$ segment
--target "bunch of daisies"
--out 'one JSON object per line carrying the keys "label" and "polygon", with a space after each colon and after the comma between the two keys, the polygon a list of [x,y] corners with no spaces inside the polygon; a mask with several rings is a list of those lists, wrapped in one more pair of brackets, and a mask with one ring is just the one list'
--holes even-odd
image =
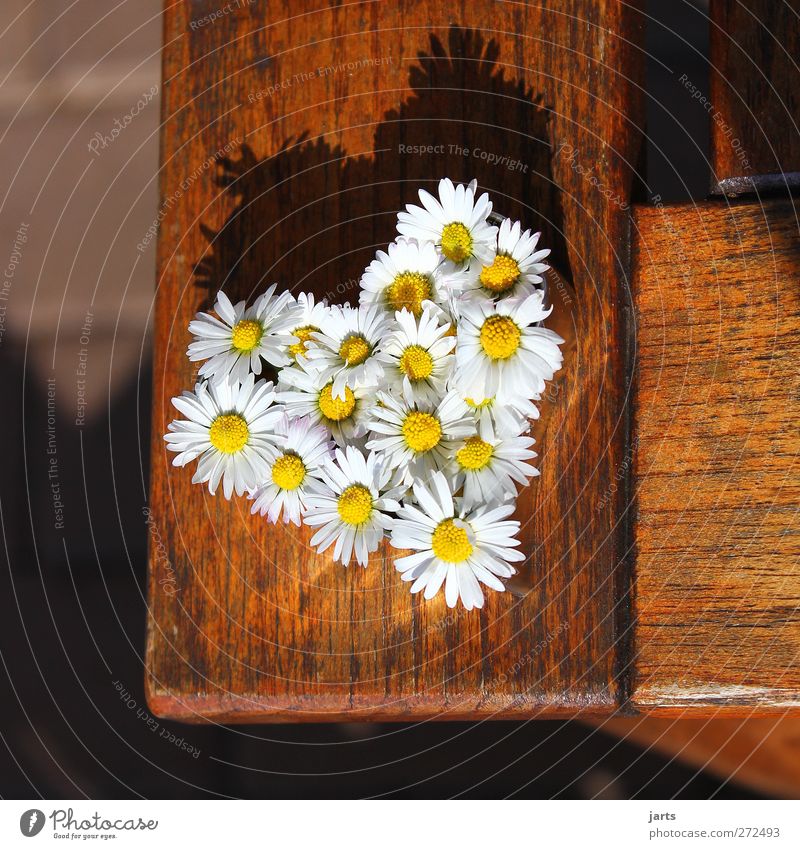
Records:
{"label": "bunch of daisies", "polygon": [[518,488],[535,476],[533,441],[526,433],[546,383],[562,365],[559,335],[541,325],[550,312],[543,301],[547,251],[538,249],[539,236],[506,219],[495,227],[489,195],[477,197],[475,180],[467,187],[442,179],[437,198],[420,189],[421,206],[409,205],[398,217],[398,239],[375,257],[362,276],[359,306],[338,305],[270,288],[249,306],[219,292],[213,314],[201,313],[190,323],[189,359],[201,363],[197,387],[172,401],[184,418],[171,422],[165,439],[178,467],[198,460],[193,482],[252,499],[252,510],[271,522],[304,523],[314,529],[310,544],[346,566],[354,559],[363,567],[386,535],[394,548],[413,551],[394,562],[403,580],[429,600],[443,587],[447,604],[453,608],[460,599],[466,609],[483,606],[482,584],[500,591],[524,556],[519,550],[519,522],[513,519]]}

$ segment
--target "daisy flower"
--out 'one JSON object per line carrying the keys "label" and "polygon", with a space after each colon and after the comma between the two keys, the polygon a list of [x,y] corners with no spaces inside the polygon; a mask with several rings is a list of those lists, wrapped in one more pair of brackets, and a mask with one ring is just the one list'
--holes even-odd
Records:
{"label": "daisy flower", "polygon": [[464,269],[473,259],[483,264],[490,264],[495,251],[497,228],[489,224],[488,219],[492,206],[488,194],[484,193],[476,201],[477,181],[473,180],[467,187],[460,185],[456,186],[447,177],[439,182],[439,199],[422,189],[418,192],[422,207],[407,203],[406,211],[398,214],[397,231],[402,235],[423,242],[433,242],[454,269]]}
{"label": "daisy flower", "polygon": [[277,284],[274,284],[249,307],[242,301],[233,306],[223,291],[218,293],[214,309],[217,315],[198,313],[188,328],[196,339],[188,345],[187,355],[192,362],[206,360],[199,372],[199,377],[218,380],[229,376],[233,380],[243,381],[249,372],[259,376],[262,369],[262,358],[277,368],[290,362],[286,350],[293,340],[288,331],[295,322],[298,311],[289,292],[274,295]]}
{"label": "daisy flower", "polygon": [[286,413],[293,418],[309,417],[313,425],[323,425],[329,428],[336,442],[343,446],[366,433],[368,412],[367,391],[361,388],[352,389],[345,387],[343,398],[333,397],[333,381],[327,381],[311,368],[307,358],[300,357],[293,367],[282,369],[279,375],[280,381],[276,400],[285,406]]}
{"label": "daisy flower", "polygon": [[313,293],[300,293],[296,302],[299,308],[293,324],[289,329],[289,333],[299,341],[288,345],[288,353],[293,360],[305,354],[313,333],[322,331],[330,314],[330,307],[324,302],[315,302]]}
{"label": "daisy flower", "polygon": [[455,454],[450,469],[455,492],[463,486],[463,504],[467,509],[486,504],[499,504],[515,498],[517,493],[514,481],[524,486],[528,484],[529,479],[539,474],[538,470],[526,461],[538,456],[530,448],[535,442],[534,438],[520,436],[496,437],[490,425],[484,425],[477,434],[469,437]]}
{"label": "daisy flower", "polygon": [[168,425],[169,432],[164,436],[168,450],[179,452],[173,461],[174,466],[184,466],[199,456],[199,462],[192,483],[208,483],[209,491],[213,496],[221,479],[225,498],[230,499],[233,492],[239,495],[258,486],[267,478],[275,423],[281,414],[281,409],[272,406],[275,396],[272,382],[256,381],[252,373],[241,382],[226,380],[210,383],[202,382],[197,384],[194,392],[186,392],[172,400],[173,405],[189,420],[175,420]]}
{"label": "daisy flower", "polygon": [[332,448],[328,429],[322,425],[314,426],[310,418],[290,419],[284,413],[275,425],[276,446],[268,447],[268,460],[269,468],[266,481],[249,496],[254,500],[251,512],[266,516],[270,522],[276,523],[282,512],[284,522],[300,525],[301,515],[306,511],[306,496],[320,488],[319,471],[324,460],[330,456]]}
{"label": "daisy flower", "polygon": [[547,317],[553,308],[544,309],[542,292],[537,292],[524,299],[512,298],[504,299],[495,304],[488,300],[462,301],[456,348],[456,380],[462,392],[473,399],[495,398],[499,404],[520,397],[529,398],[545,389],[545,380],[551,380],[555,371],[561,367],[563,358],[558,345],[565,341],[551,330],[533,325]]}
{"label": "daisy flower", "polygon": [[444,335],[455,337],[459,313],[460,315],[458,296],[447,296],[443,299],[442,303],[438,303],[431,301],[427,301],[423,303],[423,308],[432,312],[437,319],[437,323],[442,324],[449,325],[447,333]]}
{"label": "daisy flower", "polygon": [[431,599],[445,584],[445,599],[449,607],[455,607],[459,599],[467,610],[483,607],[484,597],[480,583],[502,592],[505,588],[500,578],[508,578],[517,571],[510,563],[524,561],[525,555],[515,549],[520,543],[516,538],[520,525],[518,521],[507,520],[514,510],[513,504],[490,508],[481,507],[469,512],[453,498],[444,473],[435,472],[429,487],[419,480],[414,485],[414,494],[419,506],[404,504],[399,510],[391,530],[391,545],[396,548],[415,550],[414,554],[401,557],[394,562],[404,581],[412,582],[411,593],[424,590],[424,598]]}
{"label": "daisy flower", "polygon": [[476,429],[479,433],[482,427],[490,427],[499,436],[519,436],[529,429],[529,420],[539,418],[540,412],[532,400],[539,400],[541,396],[536,393],[531,400],[521,396],[510,399],[503,403],[498,402],[492,397],[477,401],[470,396],[460,394],[468,408],[475,422]]}
{"label": "daisy flower", "polygon": [[512,222],[508,219],[504,219],[499,230],[496,252],[490,262],[482,265],[477,263],[472,263],[462,287],[466,295],[478,293],[491,298],[500,296],[526,297],[536,292],[537,285],[543,283],[542,273],[550,267],[541,261],[550,254],[550,249],[535,250],[541,233],[531,234],[530,230],[522,231],[520,222]]}
{"label": "daisy flower", "polygon": [[331,306],[324,331],[312,333],[305,355],[311,370],[316,371],[323,383],[332,382],[334,399],[345,400],[347,388],[368,387],[376,388],[383,375],[383,367],[376,355],[388,328],[389,318],[378,306],[363,306],[356,308]]}
{"label": "daisy flower", "polygon": [[376,257],[366,269],[361,280],[360,304],[364,305],[379,304],[392,313],[406,308],[417,317],[421,314],[424,301],[437,301],[439,297],[440,258],[432,242],[421,242],[401,238],[388,246],[388,252],[377,250]]}
{"label": "daisy flower", "polygon": [[456,339],[448,334],[451,328],[450,323],[440,324],[428,301],[429,305],[416,321],[412,313],[406,310],[398,311],[395,316],[398,327],[388,337],[378,357],[384,365],[388,391],[392,394],[406,393],[411,398],[434,403],[444,396],[447,382],[454,363],[453,351]]}
{"label": "daisy flower", "polygon": [[397,482],[408,486],[418,479],[427,479],[432,472],[446,467],[460,441],[470,435],[474,429],[466,408],[456,393],[449,393],[438,403],[421,401],[415,402],[408,394],[399,397],[380,392],[368,426],[374,436],[367,442],[367,448],[379,452],[386,462],[395,472]]}
{"label": "daisy flower", "polygon": [[390,468],[380,463],[373,452],[366,457],[355,447],[349,445],[344,451],[336,449],[334,459],[325,461],[321,471],[323,486],[320,492],[307,496],[308,511],[303,519],[306,524],[319,528],[310,541],[321,554],[335,543],[333,558],[347,567],[353,554],[360,565],[366,567],[369,554],[377,549],[387,530],[391,527],[392,519],[387,513],[397,511],[401,505],[396,499],[397,491],[388,488],[391,472]]}

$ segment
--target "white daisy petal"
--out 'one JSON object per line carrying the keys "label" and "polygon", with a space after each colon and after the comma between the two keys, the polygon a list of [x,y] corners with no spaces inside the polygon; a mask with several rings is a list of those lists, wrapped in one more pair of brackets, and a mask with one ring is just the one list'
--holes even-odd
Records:
{"label": "white daisy petal", "polygon": [[378,357],[384,367],[384,384],[388,393],[434,404],[444,397],[455,362],[453,354],[456,339],[451,336],[444,337],[450,328],[450,323],[440,323],[434,310],[433,304],[427,302],[418,320],[406,308],[395,313],[397,327],[387,338]]}
{"label": "white daisy petal", "polygon": [[219,291],[214,309],[218,316],[199,312],[188,328],[195,338],[188,346],[187,355],[191,361],[204,361],[199,373],[201,377],[218,381],[228,377],[241,383],[248,373],[261,374],[263,359],[277,367],[287,364],[289,360],[286,350],[291,338],[286,330],[300,311],[289,292],[275,293],[277,284],[273,285],[248,308],[243,301],[234,307],[224,292]]}
{"label": "white daisy petal", "polygon": [[507,513],[505,508],[492,510],[482,507],[472,508],[453,499],[445,475],[437,470],[432,474],[430,487],[417,480],[414,489],[421,508],[435,517],[427,525],[419,521],[420,510],[406,504],[398,513],[391,530],[391,546],[398,548],[407,548],[417,553],[396,559],[395,566],[405,580],[413,581],[412,592],[424,590],[425,599],[433,598],[444,582],[446,604],[452,608],[460,601],[467,610],[483,607],[484,598],[480,583],[496,589],[504,589],[497,576],[508,577],[515,572],[510,563],[525,558],[513,547],[518,544],[519,522],[503,520]]}
{"label": "white daisy petal", "polygon": [[443,257],[446,271],[460,271],[466,269],[474,261],[488,261],[496,249],[497,228],[487,222],[493,206],[485,193],[475,202],[475,182],[468,187],[461,186],[455,187],[451,181],[445,178],[439,182],[439,196],[438,200],[424,190],[420,190],[419,195],[423,207],[407,204],[406,212],[399,212],[397,230],[403,236],[423,242],[432,242]]}
{"label": "white daisy petal", "polygon": [[360,305],[372,305],[380,307],[391,315],[404,309],[419,318],[425,302],[443,302],[446,292],[442,287],[441,260],[432,241],[400,238],[388,247],[388,254],[380,251],[361,277]]}
{"label": "white daisy petal", "polygon": [[[487,299],[524,298],[541,290],[544,284],[543,272],[549,268],[542,260],[550,254],[549,250],[535,250],[541,233],[532,234],[529,230],[521,231],[521,223],[503,219],[497,235],[497,242],[494,250],[486,262],[471,262],[460,287],[466,297]],[[542,320],[541,318],[525,319],[525,323]]]}
{"label": "white daisy petal", "polygon": [[294,418],[310,417],[314,425],[323,425],[329,428],[338,445],[344,446],[363,436],[367,430],[367,421],[371,415],[370,392],[362,387],[344,389],[344,398],[334,398],[333,383],[311,365],[309,359],[301,356],[292,366],[281,370],[279,377],[280,381],[276,401],[284,406],[288,415]]}
{"label": "white daisy petal", "polygon": [[[377,550],[383,535],[375,529],[390,525],[390,517],[384,514],[378,504],[384,495],[393,493],[383,485],[376,486],[374,475],[369,473],[376,460],[371,455],[365,459],[358,448],[348,445],[344,451],[337,449],[334,456],[324,458],[322,466],[322,489],[307,496],[307,511],[303,517],[307,525],[317,525],[320,514],[332,516],[325,530],[317,532],[310,542],[322,551],[334,543],[333,558],[347,567],[354,554],[357,563],[366,568],[369,554]],[[379,483],[388,480],[388,476],[380,475]]]}
{"label": "white daisy petal", "polygon": [[204,452],[192,480],[196,483],[208,483],[210,494],[214,494],[221,479],[225,496],[229,500],[233,493],[241,495],[261,481],[256,479],[259,473],[266,470],[276,421],[282,414],[279,407],[270,408],[275,396],[272,384],[262,380],[256,381],[251,373],[242,384],[227,377],[209,384],[197,384],[194,393],[186,393],[172,402],[178,409],[191,417],[192,427],[183,421],[174,421],[169,426],[170,433],[164,436],[169,451],[179,452],[173,464],[184,465],[199,456],[199,448]]}
{"label": "white daisy petal", "polygon": [[356,310],[346,305],[330,307],[322,332],[313,332],[307,344],[304,357],[308,364],[308,370],[318,375],[320,381],[325,384],[332,382],[333,397],[343,401],[346,397],[346,389],[375,390],[383,377],[384,368],[378,356],[388,327],[388,317],[379,307],[364,305]]}
{"label": "white daisy petal", "polygon": [[367,448],[376,451],[387,466],[393,470],[396,482],[410,487],[416,481],[425,481],[433,471],[445,468],[459,440],[471,434],[472,426],[466,406],[455,397],[447,396],[438,404],[427,401],[414,402],[410,397],[401,398],[381,392],[367,424],[373,435],[367,442]]}
{"label": "white daisy petal", "polygon": [[533,438],[521,436],[510,436],[500,437],[495,435],[490,421],[486,419],[481,422],[480,432],[469,437],[455,453],[449,471],[455,491],[463,487],[464,506],[468,509],[487,504],[501,503],[515,498],[517,494],[515,482],[526,485],[530,479],[538,474],[538,470],[526,461],[534,459],[537,454],[530,449],[534,442]]}
{"label": "white daisy petal", "polygon": [[320,425],[314,425],[310,417],[291,419],[284,412],[274,425],[275,446],[266,450],[268,468],[266,481],[255,488],[250,497],[253,501],[251,512],[267,516],[270,522],[276,522],[282,513],[284,522],[291,522],[298,526],[307,509],[306,499],[309,494],[317,491],[321,483],[320,470],[325,461],[331,455],[332,447],[328,429]]}
{"label": "white daisy petal", "polygon": [[524,299],[510,298],[495,304],[489,301],[479,300],[464,304],[458,332],[454,381],[463,397],[468,397],[477,402],[490,398],[501,404],[530,401],[544,389],[544,380],[550,380],[562,364],[563,359],[557,341],[561,338],[544,328],[532,326],[529,320],[541,314],[542,293],[537,292]]}

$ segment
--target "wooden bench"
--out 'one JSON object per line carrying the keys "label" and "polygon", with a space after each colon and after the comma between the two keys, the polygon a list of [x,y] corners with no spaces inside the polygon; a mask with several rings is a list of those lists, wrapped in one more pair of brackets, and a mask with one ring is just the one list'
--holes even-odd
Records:
{"label": "wooden bench", "polygon": [[[171,5],[165,13],[163,124],[150,517],[161,544],[151,549],[146,685],[150,707],[159,716],[192,721],[284,721],[524,718],[690,710],[696,714],[782,711],[800,705],[800,598],[797,453],[800,400],[800,247],[797,212],[781,172],[798,170],[797,77],[789,58],[798,34],[788,26],[786,50],[769,45],[773,88],[765,95],[756,35],[747,43],[753,65],[726,83],[727,70],[745,61],[732,55],[728,32],[757,25],[717,2],[711,51],[718,68],[709,96],[750,152],[745,174],[724,131],[714,132],[715,200],[688,206],[632,205],[644,131],[644,16],[622,2],[498,3],[476,0],[456,19],[442,3],[269,3],[244,6],[198,26],[205,3]],[[194,383],[196,368],[185,358],[189,320],[222,286],[233,297],[250,297],[272,281],[341,300],[357,300],[357,279],[376,249],[392,240],[397,209],[442,175],[478,182],[497,198],[496,206],[542,230],[561,278],[551,290],[559,321],[575,338],[564,368],[543,403],[538,479],[519,501],[528,559],[509,593],[490,595],[482,612],[464,613],[410,595],[393,570],[391,550],[380,550],[366,570],[342,567],[308,548],[309,532],[272,526],[249,514],[249,502],[212,497],[171,465],[161,437],[174,414],[169,399]],[[781,110],[778,136],[760,134],[752,123]],[[777,189],[783,196],[728,198],[727,194]]]}

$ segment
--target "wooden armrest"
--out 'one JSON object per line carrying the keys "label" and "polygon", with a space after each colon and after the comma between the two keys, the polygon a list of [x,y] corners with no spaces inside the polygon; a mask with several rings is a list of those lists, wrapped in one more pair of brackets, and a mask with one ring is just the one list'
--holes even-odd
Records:
{"label": "wooden armrest", "polygon": [[[629,298],[624,283],[628,207],[597,188],[597,180],[627,198],[641,138],[642,17],[628,5],[614,2],[503,4],[480,0],[461,9],[463,29],[451,27],[452,11],[434,0],[405,7],[365,2],[330,8],[283,2],[245,6],[204,27],[191,27],[186,4],[170,4],[165,14],[163,169],[155,355],[151,496],[150,608],[147,649],[147,687],[152,711],[164,717],[231,721],[510,717],[608,712],[624,700],[628,579],[623,486],[608,492],[625,457]],[[161,437],[174,413],[169,399],[194,383],[194,369],[185,356],[189,320],[223,286],[232,298],[250,297],[273,280],[340,300],[357,298],[357,278],[377,249],[392,240],[397,209],[444,174],[461,181],[477,177],[502,211],[541,231],[556,264],[575,289],[554,295],[576,314],[579,344],[544,404],[551,407],[539,459],[542,475],[519,501],[529,556],[522,595],[491,593],[483,610],[468,615],[410,595],[393,568],[391,551],[378,552],[367,570],[343,567],[310,551],[308,530],[268,526],[243,499],[227,502],[190,483],[191,471],[172,469]]]}
{"label": "wooden armrest", "polygon": [[797,208],[792,199],[730,204],[723,202],[635,210],[633,275],[636,301],[635,494],[638,506],[635,528],[635,671],[632,703],[639,710],[728,712],[783,710],[800,705],[800,476],[798,466],[800,406],[800,244]]}

